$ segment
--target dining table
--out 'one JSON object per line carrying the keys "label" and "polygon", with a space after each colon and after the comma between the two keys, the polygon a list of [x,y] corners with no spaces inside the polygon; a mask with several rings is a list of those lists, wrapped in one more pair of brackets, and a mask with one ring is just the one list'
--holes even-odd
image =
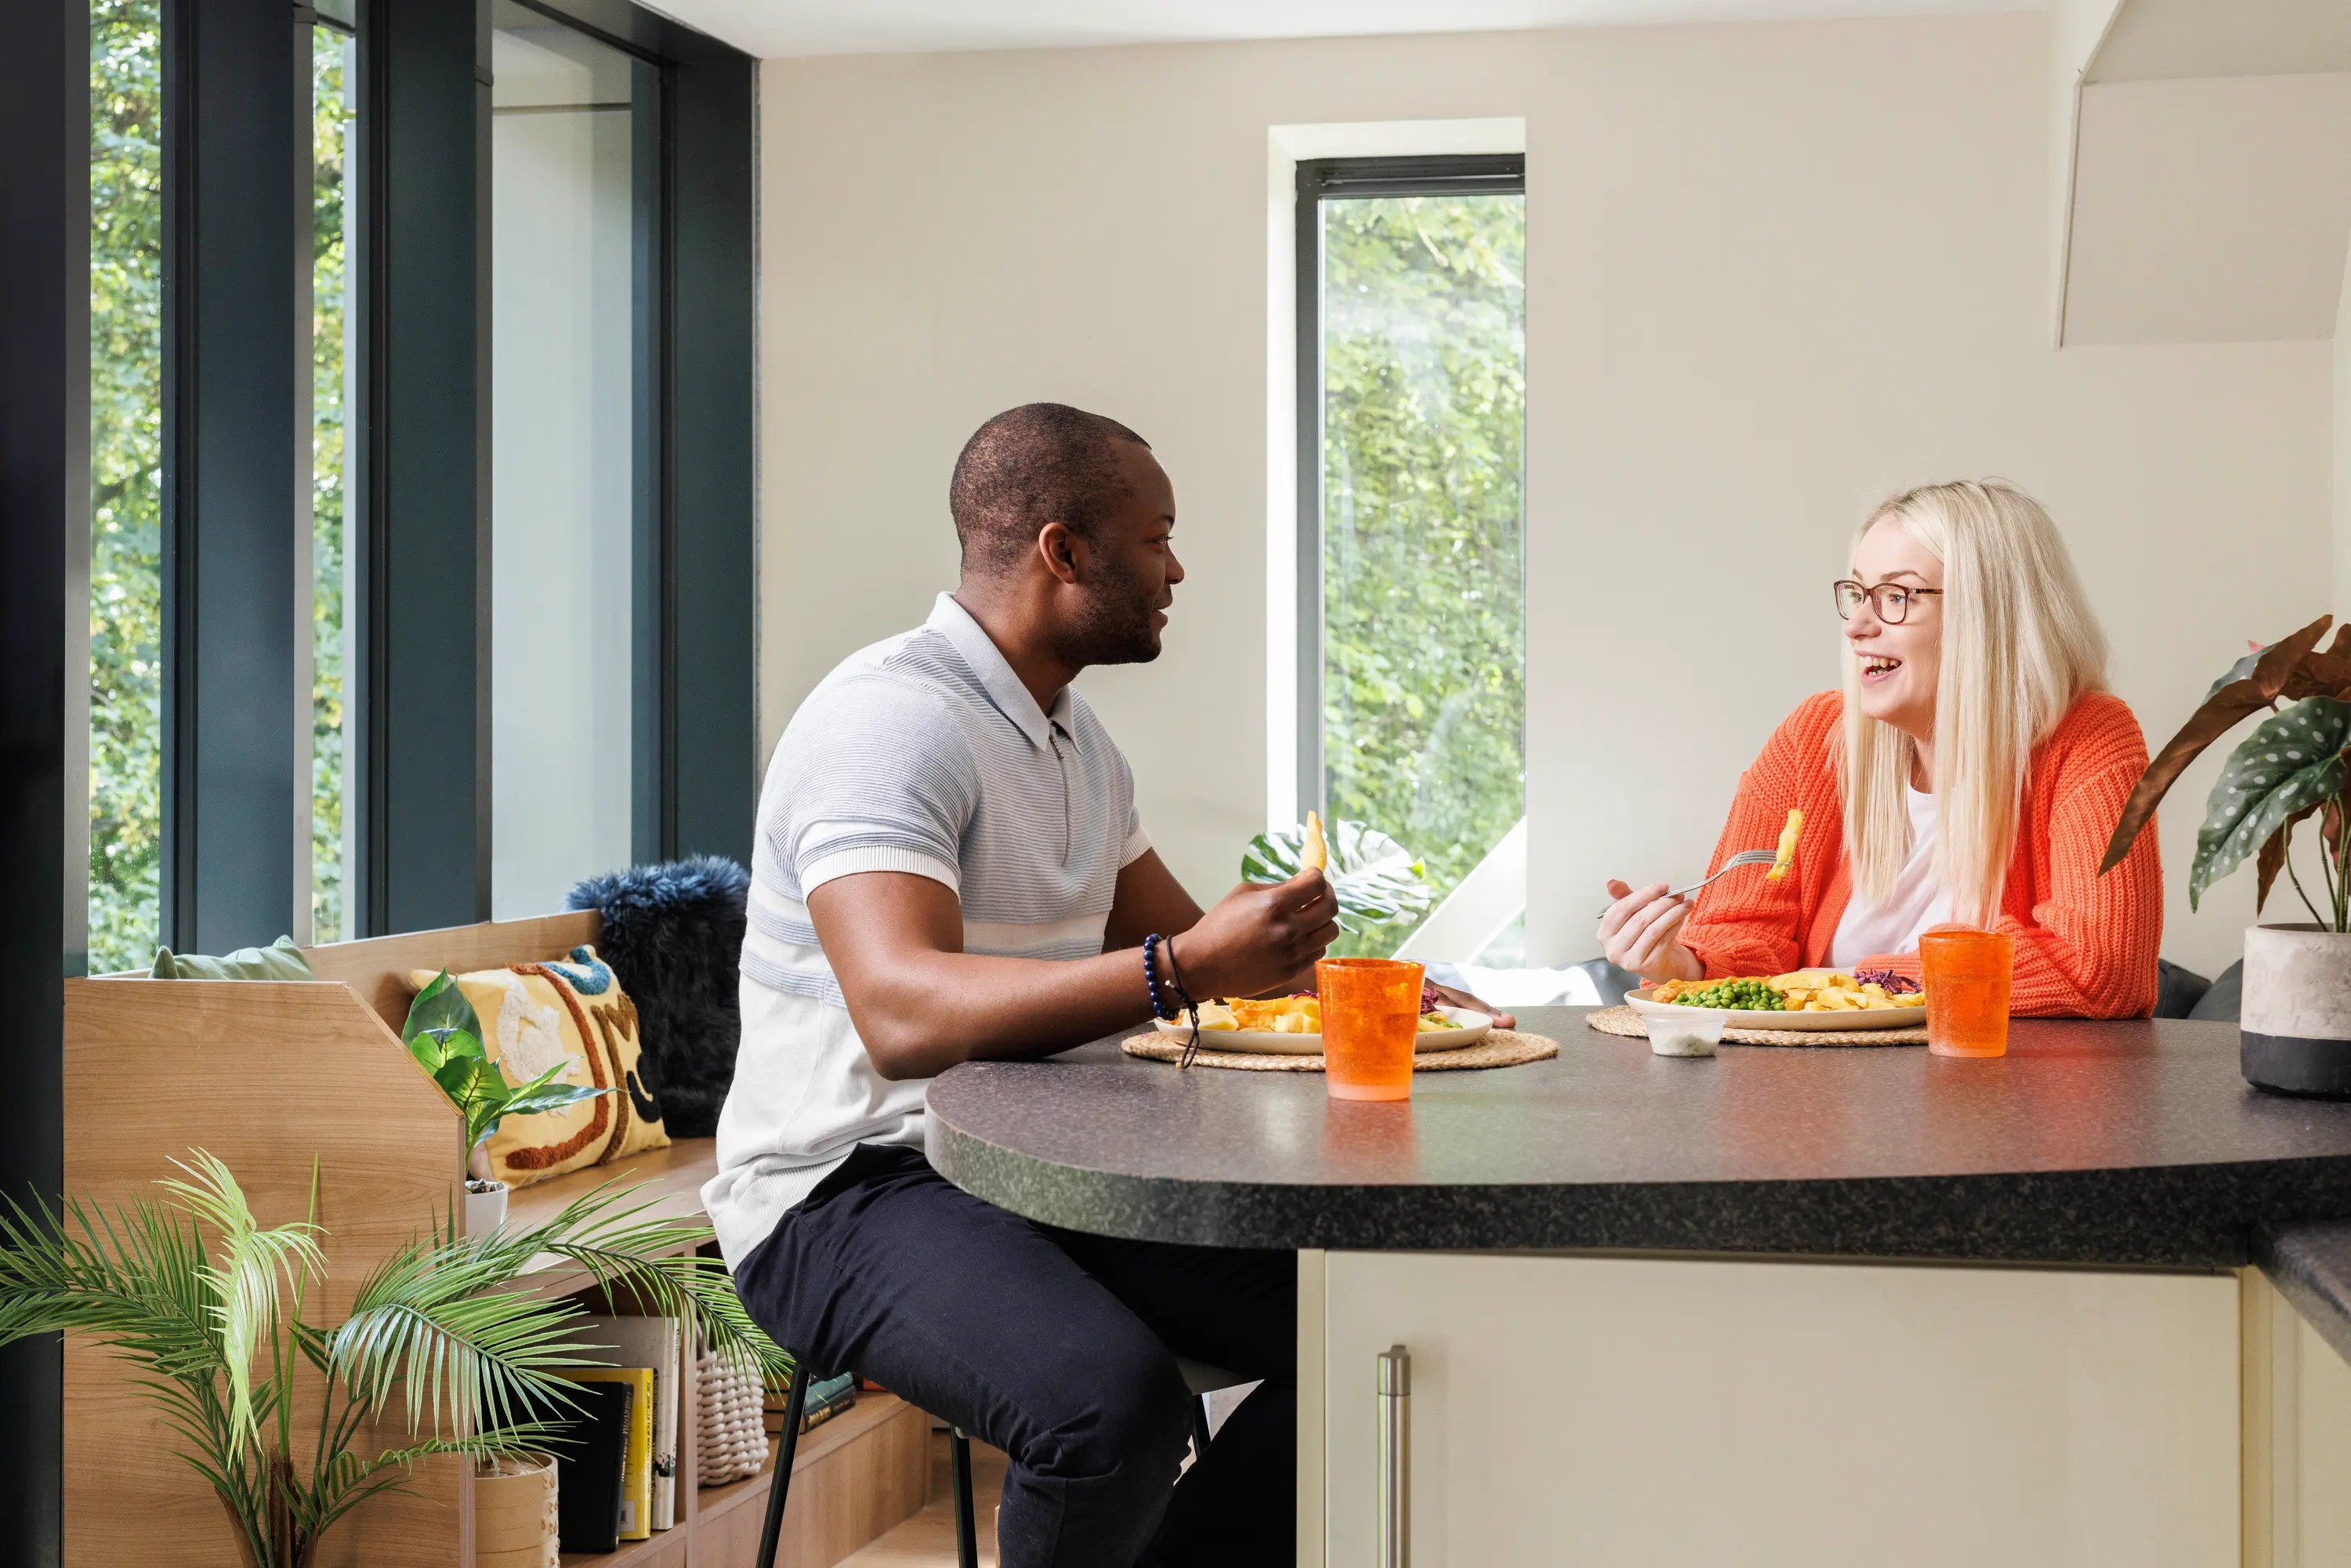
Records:
{"label": "dining table", "polygon": [[1587,1008],[1524,1009],[1517,1027],[1557,1041],[1557,1055],[1515,1067],[1416,1073],[1407,1101],[1333,1100],[1321,1073],[1188,1068],[1125,1054],[1114,1038],[1038,1060],[963,1063],[930,1086],[925,1146],[934,1166],[973,1195],[1043,1223],[1116,1237],[1296,1253],[1300,1563],[2002,1563],[2191,1565],[2248,1561],[2246,1542],[2276,1534],[2283,1464],[2295,1447],[2351,1452],[2351,1104],[2259,1092],[2240,1074],[2235,1026],[2204,1021],[2014,1019],[2004,1056],[1949,1059],[1915,1045],[1739,1046],[1683,1059],[1587,1026]]}

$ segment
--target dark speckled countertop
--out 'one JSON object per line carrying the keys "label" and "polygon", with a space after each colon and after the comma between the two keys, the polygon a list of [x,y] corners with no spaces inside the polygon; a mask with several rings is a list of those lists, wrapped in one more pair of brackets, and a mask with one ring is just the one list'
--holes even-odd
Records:
{"label": "dark speckled countertop", "polygon": [[2267,1227],[2254,1243],[2254,1260],[2306,1321],[2340,1354],[2351,1361],[2351,1221],[2322,1221]]}
{"label": "dark speckled countertop", "polygon": [[1644,1041],[1590,1031],[1579,1009],[1541,1009],[1523,1013],[1520,1026],[1560,1040],[1559,1058],[1518,1068],[1420,1074],[1407,1103],[1332,1103],[1319,1074],[1189,1070],[1124,1057],[1105,1041],[1041,1061],[964,1064],[931,1086],[927,1145],[932,1164],[967,1190],[1038,1220],[1111,1235],[1207,1244],[1403,1249],[1586,1249],[2222,1267],[2248,1262],[2265,1226],[2351,1217],[2351,1106],[2256,1092],[2241,1079],[2234,1025],[2182,1021],[2016,1022],[2005,1059],[1937,1059],[1921,1048],[1725,1048],[1712,1060],[1658,1059]]}

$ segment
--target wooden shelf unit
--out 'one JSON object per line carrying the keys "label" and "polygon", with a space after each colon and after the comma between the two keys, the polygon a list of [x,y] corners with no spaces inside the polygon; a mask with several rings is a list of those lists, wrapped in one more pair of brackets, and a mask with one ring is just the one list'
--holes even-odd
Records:
{"label": "wooden shelf unit", "polygon": [[[300,1218],[307,1207],[315,1161],[329,1274],[308,1307],[315,1322],[347,1311],[361,1281],[399,1245],[460,1209],[461,1121],[399,1041],[413,969],[470,970],[554,956],[597,938],[598,916],[586,911],[309,948],[316,982],[154,981],[127,975],[66,983],[66,1192],[105,1207],[143,1197],[193,1148],[205,1148],[230,1166],[264,1225]],[[218,1499],[177,1458],[126,1364],[78,1340],[65,1346],[64,1568],[112,1568],[123,1563],[237,1562],[239,1553]],[[928,1416],[890,1396],[872,1395],[802,1439],[779,1562],[786,1568],[825,1568],[923,1508],[929,1486]],[[410,1492],[375,1499],[339,1523],[319,1546],[315,1568],[473,1568],[472,1487],[464,1466],[442,1458],[419,1466]],[[692,1405],[681,1410],[677,1527],[606,1555],[564,1554],[566,1568],[748,1568],[756,1552],[768,1472],[723,1488],[695,1489]],[[636,1186],[653,1214],[700,1218],[699,1187],[716,1170],[713,1142],[690,1140],[514,1192],[509,1222],[548,1217],[578,1194],[608,1182]],[[548,1257],[528,1281],[542,1296],[591,1296],[595,1282],[567,1261]]]}

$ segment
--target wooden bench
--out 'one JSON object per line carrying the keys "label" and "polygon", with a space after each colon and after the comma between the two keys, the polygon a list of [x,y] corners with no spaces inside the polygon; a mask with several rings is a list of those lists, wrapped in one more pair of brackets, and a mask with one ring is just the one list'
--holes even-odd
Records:
{"label": "wooden bench", "polygon": [[[553,956],[596,937],[598,916],[589,911],[309,948],[317,982],[155,982],[122,976],[67,982],[65,1044],[66,1192],[106,1207],[144,1196],[192,1149],[204,1147],[230,1166],[264,1224],[283,1223],[306,1212],[315,1163],[329,1274],[309,1298],[314,1322],[347,1312],[360,1282],[392,1249],[458,1207],[462,1128],[456,1113],[399,1042],[413,968],[475,969]],[[172,1441],[119,1361],[85,1342],[65,1348],[64,1560],[67,1568],[114,1568],[126,1563],[237,1563],[240,1552],[218,1499],[172,1451]],[[929,1486],[929,1417],[889,1395],[871,1395],[799,1444],[780,1562],[795,1568],[826,1568],[923,1508]],[[469,1474],[453,1458],[419,1465],[411,1492],[372,1500],[328,1533],[314,1562],[322,1568],[473,1568]],[[755,1557],[768,1475],[710,1490],[695,1488],[692,1406],[681,1411],[677,1527],[605,1556],[565,1555],[566,1568],[745,1568]],[[716,1169],[711,1140],[687,1140],[514,1192],[509,1223],[545,1218],[581,1191],[608,1181],[638,1186],[662,1214],[700,1217],[699,1187]],[[590,1279],[551,1258],[528,1288],[602,1307]]]}

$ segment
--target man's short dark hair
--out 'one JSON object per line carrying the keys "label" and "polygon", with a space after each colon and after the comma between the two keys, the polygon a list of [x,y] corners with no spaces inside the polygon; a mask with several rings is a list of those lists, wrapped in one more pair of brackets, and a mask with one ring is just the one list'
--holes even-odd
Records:
{"label": "man's short dark hair", "polygon": [[1150,450],[1148,441],[1115,420],[1056,402],[1035,402],[1009,409],[986,421],[967,441],[954,467],[949,505],[967,568],[988,574],[1007,570],[1033,547],[1038,532],[1048,522],[1058,521],[1088,538],[1119,502],[1132,494],[1113,444],[1122,441]]}

